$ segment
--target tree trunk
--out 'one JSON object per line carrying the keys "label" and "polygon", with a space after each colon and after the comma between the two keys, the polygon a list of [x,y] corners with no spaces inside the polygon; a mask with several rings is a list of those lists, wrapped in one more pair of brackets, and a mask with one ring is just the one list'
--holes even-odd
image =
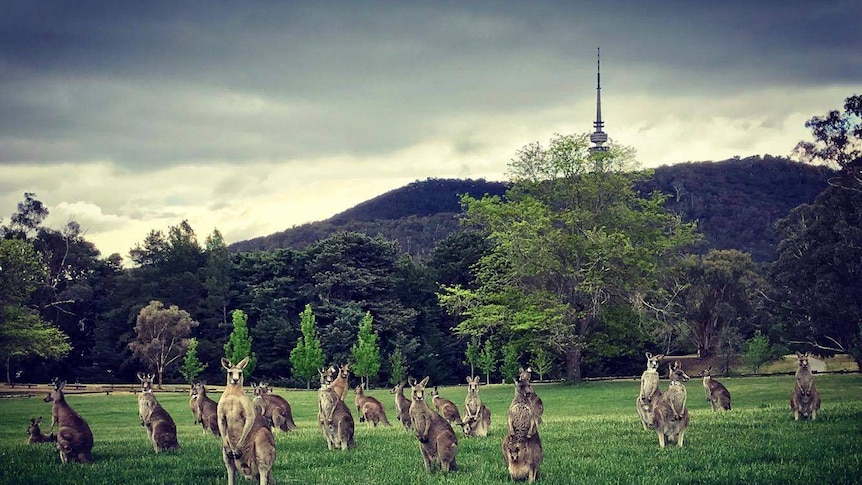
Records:
{"label": "tree trunk", "polygon": [[575,346],[566,349],[566,375],[568,383],[580,383],[582,379],[581,365],[582,351],[579,347]]}
{"label": "tree trunk", "polygon": [[158,379],[158,384],[157,386],[160,391],[162,388],[163,372],[163,368],[159,368],[157,369]]}
{"label": "tree trunk", "polygon": [[11,358],[7,356],[6,363],[6,380],[7,384],[11,384]]}

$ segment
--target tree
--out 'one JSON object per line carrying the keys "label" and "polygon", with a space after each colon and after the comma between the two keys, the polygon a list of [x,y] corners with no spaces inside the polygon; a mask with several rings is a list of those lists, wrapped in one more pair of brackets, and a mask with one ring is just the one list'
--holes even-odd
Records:
{"label": "tree", "polygon": [[470,377],[475,376],[475,366],[477,366],[479,361],[481,352],[480,347],[480,342],[479,338],[474,336],[470,340],[467,345],[465,353],[466,363],[470,365]]}
{"label": "tree", "polygon": [[513,383],[515,378],[518,374],[519,368],[522,367],[519,361],[520,354],[516,345],[512,343],[510,343],[503,346],[501,372],[503,375],[503,380],[512,379]]}
{"label": "tree", "polygon": [[198,342],[196,338],[191,338],[188,344],[188,348],[186,352],[180,372],[189,384],[192,384],[198,375],[205,370],[208,365],[200,361],[197,355],[197,348]]}
{"label": "tree", "polygon": [[163,381],[163,375],[166,368],[181,358],[184,354],[189,344],[189,337],[192,328],[198,325],[189,313],[174,305],[166,308],[162,302],[154,300],[141,310],[137,317],[135,328],[135,339],[127,345],[137,357],[155,370],[158,377],[158,387],[161,388]]}
{"label": "tree", "polygon": [[364,379],[365,388],[368,388],[369,382],[369,378],[376,376],[379,371],[381,365],[380,360],[380,348],[378,342],[378,334],[372,329],[373,318],[370,312],[367,312],[360,323],[357,339],[357,343],[351,348],[351,354],[353,358],[352,370],[359,377]]}
{"label": "tree", "polygon": [[724,329],[733,329],[740,335],[750,335],[754,323],[766,301],[767,283],[749,254],[736,250],[711,250],[705,255],[688,255],[679,260],[674,272],[677,288],[675,303],[678,313],[674,318],[679,332],[691,341],[700,357],[713,356],[719,343],[729,341],[719,337]]}
{"label": "tree", "polygon": [[58,360],[66,356],[72,349],[65,334],[57,328],[46,322],[37,314],[19,305],[6,305],[0,308],[0,357],[6,368],[6,382],[11,383],[11,364],[13,359],[26,359],[36,357],[44,359]]}
{"label": "tree", "polygon": [[5,234],[5,237],[16,237],[22,239],[26,239],[36,232],[44,219],[48,216],[49,212],[42,202],[37,199],[35,193],[26,192],[24,195],[24,201],[18,203],[16,213],[12,215],[9,227],[4,227],[1,232]]}
{"label": "tree", "polygon": [[761,366],[777,358],[777,352],[770,343],[768,337],[757,330],[752,338],[746,341],[744,345],[744,351],[743,358],[746,364],[750,366],[755,374],[758,373]]}
{"label": "tree", "polygon": [[799,206],[777,224],[780,241],[778,245],[778,257],[768,268],[770,280],[775,289],[771,309],[776,316],[788,324],[791,334],[789,342],[805,349],[813,348],[822,353],[849,353],[862,366],[862,289],[862,192],[830,186],[811,203]]}
{"label": "tree", "polygon": [[256,358],[255,353],[251,351],[252,345],[252,339],[249,334],[247,323],[248,317],[242,310],[234,310],[232,313],[233,329],[226,344],[224,346],[225,357],[233,363],[238,362],[247,357],[249,357],[248,363],[243,370],[244,376],[246,379],[251,375],[256,365]]}
{"label": "tree", "polygon": [[406,361],[401,351],[400,347],[397,347],[394,352],[390,355],[388,359],[390,366],[390,376],[389,383],[394,386],[405,381],[408,370]]}
{"label": "tree", "polygon": [[509,339],[552,342],[565,358],[567,379],[571,382],[581,381],[581,359],[593,335],[601,330],[602,309],[609,304],[641,304],[668,262],[685,247],[697,240],[694,224],[682,223],[679,217],[666,211],[663,205],[667,196],[655,193],[643,198],[632,187],[638,176],[631,171],[636,165],[631,148],[614,145],[606,152],[590,153],[588,135],[556,135],[547,148],[534,143],[521,149],[509,165],[510,178],[514,184],[505,197],[461,198],[466,208],[464,219],[467,224],[485,229],[492,247],[477,263],[477,288],[443,287],[440,303],[465,318],[455,329],[460,333],[484,335],[500,331]]}
{"label": "tree", "polygon": [[800,142],[794,149],[794,153],[803,160],[810,162],[817,161],[832,165],[837,165],[840,169],[839,176],[830,180],[830,184],[836,187],[862,192],[862,95],[854,95],[846,98],[843,113],[836,110],[832,110],[824,116],[815,116],[806,122],[805,126],[810,129],[814,138],[814,142],[804,141]]}
{"label": "tree", "polygon": [[490,340],[486,340],[482,346],[477,365],[486,375],[486,384],[490,384],[490,374],[496,370],[498,361],[497,352]]}
{"label": "tree", "polygon": [[539,381],[543,380],[543,376],[549,373],[553,369],[554,359],[550,352],[549,352],[543,348],[540,348],[535,351],[533,360],[531,361],[530,365],[535,372],[539,374]]}
{"label": "tree", "polygon": [[318,369],[322,368],[325,362],[325,358],[316,330],[316,325],[315,316],[309,303],[300,315],[302,336],[297,342],[296,346],[290,353],[290,360],[292,367],[293,374],[305,380],[309,389],[310,387],[310,381],[317,375]]}
{"label": "tree", "polygon": [[39,255],[30,241],[14,238],[12,239],[0,239],[0,306],[25,304],[46,276],[46,269]]}

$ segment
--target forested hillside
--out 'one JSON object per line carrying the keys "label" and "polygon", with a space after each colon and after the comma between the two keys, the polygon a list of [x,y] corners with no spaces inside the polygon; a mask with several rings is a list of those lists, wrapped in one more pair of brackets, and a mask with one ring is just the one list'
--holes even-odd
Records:
{"label": "forested hillside", "polygon": [[[705,241],[699,249],[704,252],[710,249],[737,249],[751,253],[754,260],[763,262],[775,259],[776,234],[773,225],[793,208],[803,203],[810,203],[826,186],[826,179],[835,172],[822,166],[806,165],[783,158],[767,156],[712,162],[685,163],[654,169],[652,177],[638,188],[643,192],[658,190],[670,195],[667,206],[681,215],[684,221],[698,221],[700,231],[705,235]],[[230,244],[231,251],[270,250],[281,248],[302,249],[339,231],[361,232],[373,236],[379,235],[399,243],[399,250],[421,258],[427,257],[439,241],[460,228],[457,216],[460,211],[459,195],[465,193],[477,198],[485,195],[503,195],[507,187],[504,183],[480,180],[459,180],[427,179],[383,194],[323,221],[306,224],[266,236]]]}

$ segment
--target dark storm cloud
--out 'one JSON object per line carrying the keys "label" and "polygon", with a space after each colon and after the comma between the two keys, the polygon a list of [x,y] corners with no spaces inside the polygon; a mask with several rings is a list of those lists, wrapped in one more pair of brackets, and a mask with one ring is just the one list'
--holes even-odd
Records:
{"label": "dark storm cloud", "polygon": [[[518,118],[522,114],[594,97],[595,45],[603,46],[607,89],[660,98],[666,96],[716,97],[761,86],[799,86],[852,83],[862,79],[862,58],[858,22],[862,15],[862,2],[663,2],[657,7],[645,2],[409,2],[39,2],[4,2],[0,25],[0,163],[106,160],[132,171],[182,163],[204,164],[390,153],[444,132],[450,119],[462,113]],[[457,150],[470,150],[472,140],[458,139]]]}

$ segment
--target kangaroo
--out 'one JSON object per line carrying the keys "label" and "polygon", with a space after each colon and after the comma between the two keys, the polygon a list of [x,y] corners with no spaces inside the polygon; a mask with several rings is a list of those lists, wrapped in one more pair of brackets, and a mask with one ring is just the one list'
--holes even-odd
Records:
{"label": "kangaroo", "polygon": [[347,392],[349,372],[349,364],[343,364],[338,371],[333,367],[329,369],[330,375],[337,373],[337,375],[330,383],[331,388],[335,391],[339,398],[339,399],[344,400]]}
{"label": "kangaroo", "polygon": [[320,371],[321,375],[321,386],[318,392],[318,421],[321,428],[329,450],[340,448],[345,451],[355,446],[354,435],[354,421],[347,406],[330,384],[326,383],[327,379],[324,372]]}
{"label": "kangaroo", "polygon": [[194,386],[197,398],[199,421],[202,426],[204,435],[209,431],[216,436],[221,436],[219,428],[219,423],[217,405],[215,401],[208,397],[205,383],[198,382]]}
{"label": "kangaroo", "polygon": [[198,424],[201,423],[200,414],[200,409],[198,401],[198,394],[197,383],[193,383],[190,389],[189,406],[194,418],[194,424]]}
{"label": "kangaroo", "polygon": [[810,352],[803,354],[797,352],[798,368],[796,372],[795,385],[791,395],[790,406],[794,413],[794,419],[799,421],[800,417],[806,419],[815,420],[821,404],[820,396],[813,381],[813,375],[810,369],[809,364]]}
{"label": "kangaroo", "polygon": [[438,387],[434,385],[432,396],[432,402],[438,413],[451,423],[453,423],[459,426],[463,426],[459,411],[453,402],[447,399],[439,397]]}
{"label": "kangaroo", "polygon": [[703,379],[703,384],[706,395],[706,400],[710,402],[713,413],[719,410],[731,410],[731,394],[725,386],[719,382],[710,377],[711,366],[702,371],[700,375]]}
{"label": "kangaroo", "polygon": [[170,415],[160,404],[153,393],[152,386],[154,375],[138,372],[137,376],[141,382],[142,386],[141,392],[138,398],[141,425],[145,427],[155,452],[158,453],[165,450],[179,449],[176,426]]}
{"label": "kangaroo", "polygon": [[243,390],[243,370],[250,359],[246,357],[234,366],[226,357],[221,359],[222,366],[227,372],[227,384],[217,406],[218,424],[222,441],[222,453],[228,476],[228,485],[234,485],[235,473],[238,466],[245,479],[258,478],[260,485],[266,485],[272,481],[270,473],[276,457],[276,450],[274,437],[264,418],[255,414],[253,404]]}
{"label": "kangaroo", "polygon": [[85,420],[68,405],[62,392],[66,384],[66,380],[58,382],[55,380],[51,390],[44,399],[45,402],[52,402],[52,418],[51,431],[56,424],[58,428],[56,433],[57,445],[56,445],[62,464],[70,461],[87,463],[92,462],[93,435],[90,428]]}
{"label": "kangaroo", "polygon": [[50,442],[56,442],[56,436],[53,432],[49,435],[45,435],[41,432],[40,425],[43,419],[40,415],[38,418],[31,418],[30,424],[28,427],[28,438],[27,443],[32,444]]}
{"label": "kangaroo", "polygon": [[479,395],[480,377],[466,377],[468,387],[464,405],[463,430],[466,436],[478,436],[483,437],[487,435],[491,420],[491,414],[489,409],[483,403]]}
{"label": "kangaroo", "polygon": [[392,389],[391,388],[390,393],[395,395],[396,417],[408,431],[412,430],[412,425],[409,412],[409,408],[411,404],[411,400],[405,397],[403,391],[405,383],[401,382]]}
{"label": "kangaroo", "polygon": [[665,356],[662,354],[654,355],[646,351],[645,355],[647,359],[647,368],[643,373],[641,379],[641,387],[640,392],[636,401],[636,406],[644,431],[653,427],[653,411],[655,406],[662,395],[659,386],[660,377],[658,371],[659,361]]}
{"label": "kangaroo", "polygon": [[514,480],[521,480],[525,479],[532,483],[538,478],[539,467],[544,458],[542,446],[538,431],[538,421],[533,409],[533,390],[528,378],[519,378],[515,384],[515,395],[507,413],[507,424],[508,432],[502,443],[501,448],[510,476]]}
{"label": "kangaroo", "polygon": [[[543,403],[540,397],[533,390],[531,406],[532,406],[533,413],[536,417],[538,425],[543,423]],[[519,368],[519,380],[525,380],[530,383],[532,371],[529,366],[527,369]]]}
{"label": "kangaroo", "polygon": [[682,369],[680,361],[676,361],[669,372],[670,385],[656,405],[654,411],[653,426],[657,433],[660,447],[665,448],[667,442],[676,442],[679,447],[683,447],[684,435],[689,423],[689,415],[686,406],[686,389],[683,383],[690,379]]}
{"label": "kangaroo", "polygon": [[458,439],[448,421],[427,406],[425,390],[430,377],[426,377],[418,383],[411,379],[412,401],[409,410],[412,427],[420,445],[420,449],[427,472],[431,472],[438,466],[445,472],[457,470],[456,459],[458,447]]}
{"label": "kangaroo", "polygon": [[288,432],[297,428],[294,422],[290,405],[288,401],[282,397],[272,393],[266,383],[261,383],[257,385],[252,384],[254,391],[253,404],[256,412],[264,417],[269,424],[270,428],[274,428],[284,432]]}
{"label": "kangaroo", "polygon": [[365,395],[363,386],[359,385],[354,390],[355,396],[355,403],[359,416],[359,421],[375,427],[380,423],[384,426],[391,426],[387,419],[383,405],[379,400],[371,396]]}

